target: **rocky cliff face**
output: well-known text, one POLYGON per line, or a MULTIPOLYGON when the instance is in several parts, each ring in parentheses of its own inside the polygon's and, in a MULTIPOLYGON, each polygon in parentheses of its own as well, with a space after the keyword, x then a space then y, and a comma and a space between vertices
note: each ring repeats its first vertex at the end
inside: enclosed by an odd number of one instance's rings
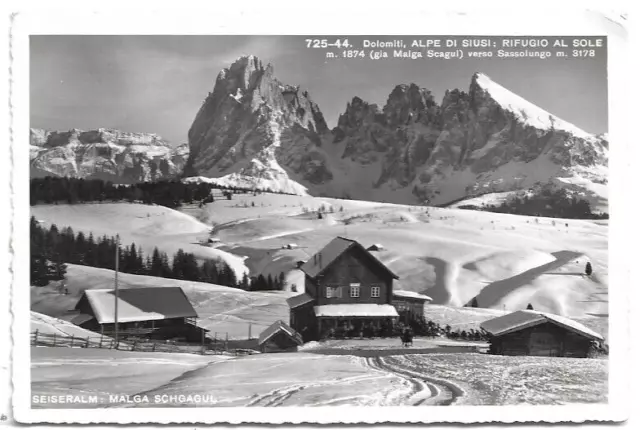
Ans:
POLYGON ((483 193, 514 190, 560 179, 564 184, 581 182, 606 183, 608 152, 606 137, 591 135, 537 107, 478 73, 472 77, 468 92, 455 89, 446 92, 441 104, 436 103, 430 91, 412 84, 395 86, 382 109, 355 96, 330 132, 317 106, 306 93, 296 87, 280 83, 274 76, 271 65, 264 66, 256 57, 243 57, 219 74, 214 89, 205 100, 189 132, 190 155, 186 176, 203 175, 224 182, 295 192, 407 203, 426 202, 439 204, 483 193))
POLYGON ((189 131, 190 156, 185 171, 186 176, 230 177, 242 182, 254 184, 293 193, 304 193, 306 188, 301 183, 316 184, 331 180, 332 176, 321 148, 323 138, 329 131, 318 106, 311 100, 308 93, 295 86, 282 84, 274 77, 272 65, 265 65, 254 56, 240 58, 230 67, 221 71, 217 78, 214 88, 204 101, 189 131))
POLYGON ((219 74, 213 90, 205 100, 188 134, 191 153, 185 175, 215 178, 219 182, 294 192, 395 202, 440 204, 483 193, 516 190, 551 181, 606 183, 608 154, 608 143, 605 137, 591 135, 539 108, 478 73, 474 74, 467 92, 455 89, 446 92, 441 104, 436 103, 430 91, 412 84, 395 86, 383 108, 355 97, 348 103, 335 128, 329 131, 320 111, 308 94, 297 87, 283 84, 274 77, 273 68, 252 56, 241 58, 219 74))
POLYGON ((591 135, 532 104, 479 73, 473 74, 468 90, 449 89, 439 105, 430 91, 413 84, 395 86, 382 108, 353 96, 333 130, 329 130, 321 112, 308 93, 297 86, 282 83, 275 77, 273 67, 252 56, 240 58, 218 74, 213 89, 204 100, 190 128, 188 147, 171 148, 157 136, 107 130, 55 132, 31 131, 32 172, 85 177, 105 177, 128 181, 152 180, 179 175, 232 185, 289 192, 411 204, 427 202, 438 205, 480 194, 524 189, 542 183, 554 182, 606 200, 608 137, 591 135))
POLYGON ((84 178, 99 178, 121 183, 128 183, 173 178, 178 176, 183 170, 189 151, 188 145, 184 144, 174 148, 155 134, 122 132, 118 130, 102 129, 83 131, 75 129, 67 131, 47 131, 39 129, 30 129, 31 176, 66 176, 84 178))

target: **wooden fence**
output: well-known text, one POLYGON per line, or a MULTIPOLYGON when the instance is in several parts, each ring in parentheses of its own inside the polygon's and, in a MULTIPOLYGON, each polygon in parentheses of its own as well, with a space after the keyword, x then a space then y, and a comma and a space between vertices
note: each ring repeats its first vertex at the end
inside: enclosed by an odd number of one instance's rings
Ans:
POLYGON ((209 343, 197 344, 184 342, 168 341, 153 341, 145 339, 128 339, 125 341, 116 342, 113 338, 105 336, 97 336, 79 337, 53 333, 42 333, 37 330, 31 333, 31 345, 36 346, 57 347, 114 349, 125 351, 154 352, 183 353, 190 353, 206 355, 230 354, 239 355, 251 354, 257 351, 243 348, 229 348, 229 341, 226 332, 224 340, 216 337, 209 343))

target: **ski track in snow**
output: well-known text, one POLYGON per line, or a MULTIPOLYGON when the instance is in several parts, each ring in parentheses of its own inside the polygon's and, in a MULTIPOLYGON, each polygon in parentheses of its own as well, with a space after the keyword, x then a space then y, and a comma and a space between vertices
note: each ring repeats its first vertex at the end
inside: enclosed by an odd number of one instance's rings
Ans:
POLYGON ((400 404, 405 405, 417 406, 428 405, 452 405, 463 392, 450 382, 430 377, 423 373, 410 370, 401 364, 391 363, 383 357, 370 357, 365 360, 366 366, 374 370, 387 373, 390 373, 403 379, 409 384, 410 388, 409 394, 403 396, 400 400, 400 404))

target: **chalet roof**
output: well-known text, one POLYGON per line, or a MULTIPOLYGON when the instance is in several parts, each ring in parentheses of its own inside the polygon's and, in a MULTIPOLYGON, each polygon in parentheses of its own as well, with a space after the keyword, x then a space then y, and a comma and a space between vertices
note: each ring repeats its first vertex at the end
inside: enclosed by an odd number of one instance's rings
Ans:
POLYGON ((402 290, 394 290, 393 292, 393 296, 418 300, 428 301, 432 301, 433 299, 429 296, 410 291, 402 290))
POLYGON ((399 316, 394 306, 387 304, 361 304, 342 304, 328 305, 314 306, 314 310, 316 317, 389 317, 397 317, 399 316))
POLYGON ((336 237, 317 253, 310 258, 307 262, 302 265, 301 270, 311 278, 315 278, 319 275, 337 259, 342 254, 352 247, 358 247, 374 262, 392 277, 398 280, 398 276, 392 272, 381 262, 361 245, 357 241, 340 237, 336 237))
MULTIPOLYGON (((148 321, 182 317, 189 318, 197 317, 197 313, 180 287, 149 287, 147 288, 127 288, 119 290, 118 305, 118 322, 148 321)), ((115 302, 115 289, 92 289, 84 292, 96 318, 100 324, 114 322, 115 302)))
POLYGON ((300 345, 304 343, 301 335, 292 328, 279 319, 262 332, 259 336, 258 340, 258 344, 261 345, 280 332, 284 333, 293 340, 300 345))
POLYGON ((545 313, 533 310, 521 310, 486 321, 480 324, 481 327, 493 336, 500 336, 544 323, 549 322, 586 337, 596 340, 604 340, 604 337, 581 324, 568 318, 553 314, 545 313))
POLYGON ((314 301, 315 299, 311 296, 305 293, 301 294, 293 297, 291 297, 286 300, 290 308, 293 309, 304 305, 314 301))

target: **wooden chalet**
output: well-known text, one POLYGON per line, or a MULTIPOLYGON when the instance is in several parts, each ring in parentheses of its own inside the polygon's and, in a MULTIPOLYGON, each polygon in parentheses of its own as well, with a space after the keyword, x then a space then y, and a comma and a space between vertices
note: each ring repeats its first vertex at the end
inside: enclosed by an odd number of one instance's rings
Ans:
MULTIPOLYGON (((187 341, 201 342, 206 330, 196 325, 198 315, 180 287, 149 287, 147 288, 128 288, 120 289, 118 296, 118 330, 122 337, 143 337, 157 339, 183 339, 187 341)), ((105 334, 112 335, 115 331, 115 289, 94 289, 85 291, 75 307, 75 314, 69 321, 83 328, 105 334)))
POLYGON ((520 355, 570 357, 587 357, 593 342, 601 342, 605 339, 599 334, 577 322, 561 316, 530 310, 522 310, 498 317, 484 322, 480 325, 490 336, 490 353, 502 355, 520 355))
POLYGON ((392 325, 399 316, 392 304, 393 296, 393 280, 399 278, 358 242, 338 236, 305 262, 300 269, 305 273, 305 293, 288 299, 291 327, 301 334, 305 341, 323 339, 338 330, 355 335, 364 331, 375 332, 392 325))
POLYGON ((424 318, 424 305, 432 301, 431 297, 411 291, 399 290, 393 290, 393 299, 392 304, 396 309, 400 317, 400 321, 407 323, 412 320, 419 320, 424 318))
POLYGON ((259 348, 261 352, 283 352, 296 351, 298 346, 303 345, 303 340, 300 334, 282 321, 280 320, 274 323, 266 329, 259 335, 258 342, 259 348))

